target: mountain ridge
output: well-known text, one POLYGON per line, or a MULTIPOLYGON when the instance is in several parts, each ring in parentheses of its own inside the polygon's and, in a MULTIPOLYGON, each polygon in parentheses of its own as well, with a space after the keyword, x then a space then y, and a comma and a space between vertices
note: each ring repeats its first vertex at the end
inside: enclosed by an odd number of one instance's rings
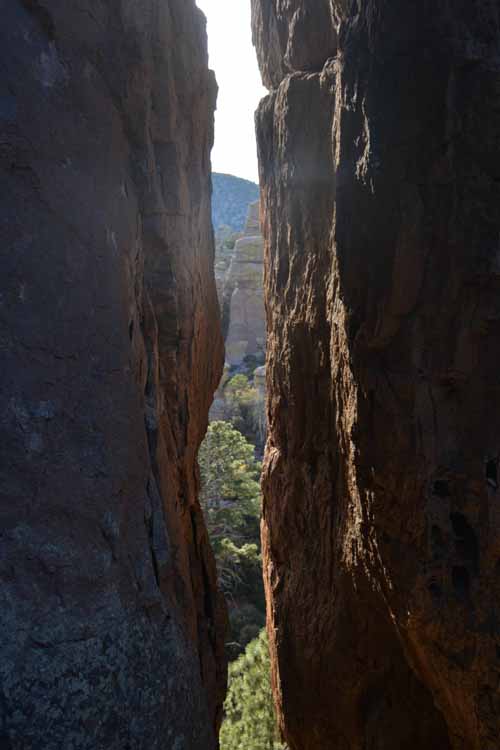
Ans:
POLYGON ((259 188, 257 184, 249 180, 225 173, 212 172, 212 179, 213 192, 212 197, 212 218, 215 231, 222 226, 229 226, 235 233, 243 230, 247 216, 248 206, 259 198, 259 188))

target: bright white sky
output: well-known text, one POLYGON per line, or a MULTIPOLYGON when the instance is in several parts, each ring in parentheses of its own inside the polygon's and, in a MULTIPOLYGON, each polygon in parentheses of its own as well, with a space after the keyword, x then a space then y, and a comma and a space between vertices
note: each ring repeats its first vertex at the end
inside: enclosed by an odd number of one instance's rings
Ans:
POLYGON ((215 144, 212 153, 212 171, 227 173, 258 182, 258 176, 254 122, 254 113, 260 99, 268 93, 262 86, 255 53, 251 38, 250 0, 197 0, 197 4, 207 17, 207 24, 209 51, 209 65, 215 72, 219 87, 219 91, 215 121, 215 144))

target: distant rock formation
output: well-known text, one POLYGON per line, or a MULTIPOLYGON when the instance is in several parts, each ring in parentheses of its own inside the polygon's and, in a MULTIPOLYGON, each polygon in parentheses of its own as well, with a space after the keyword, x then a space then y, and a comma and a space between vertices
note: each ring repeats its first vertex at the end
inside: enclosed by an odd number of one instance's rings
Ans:
POLYGON ((228 330, 232 289, 229 285, 228 280, 228 272, 235 253, 235 248, 236 242, 242 235, 242 233, 233 233, 229 227, 221 227, 215 234, 215 258, 214 265, 216 288, 221 314, 222 330, 224 339, 226 338, 228 330))
POLYGON ((254 377, 254 385, 258 390, 263 402, 265 400, 266 384, 266 368, 264 364, 263 366, 256 368, 253 375, 254 377))
POLYGON ((216 86, 207 66, 205 19, 192 0, 97 1, 8 0, 0 3, 0 258, 0 747, 4 750, 215 750, 224 694, 224 608, 217 590, 215 567, 197 497, 196 451, 205 433, 209 406, 223 366, 223 350, 213 271, 209 165, 216 86))
POLYGON ((217 390, 214 395, 214 399, 210 408, 209 417, 210 422, 222 420, 223 421, 228 420, 228 408, 224 393, 224 389, 230 377, 230 367, 226 364, 217 390))
POLYGON ((254 357, 259 361, 265 358, 265 314, 263 292, 263 240, 260 229, 259 212, 259 202, 250 205, 243 236, 236 241, 230 264, 226 275, 224 295, 230 294, 226 339, 226 362, 232 367, 239 367, 247 357, 254 357))
POLYGON ((226 403, 225 386, 234 375, 242 374, 248 377, 251 386, 255 387, 254 423, 247 437, 255 444, 258 455, 262 456, 266 431, 265 426, 265 366, 266 328, 263 289, 263 240, 260 228, 260 202, 254 202, 248 207, 246 224, 242 234, 232 234, 226 229, 220 230, 216 235, 215 275, 222 318, 222 326, 226 347, 226 359, 224 373, 210 411, 210 420, 231 419, 231 407, 226 403))
POLYGON ((250 181, 231 175, 219 173, 212 173, 212 180, 213 191, 212 200, 212 212, 213 224, 216 231, 222 227, 228 227, 233 232, 241 232, 244 227, 247 215, 248 205, 259 199, 259 189, 258 185, 250 181))

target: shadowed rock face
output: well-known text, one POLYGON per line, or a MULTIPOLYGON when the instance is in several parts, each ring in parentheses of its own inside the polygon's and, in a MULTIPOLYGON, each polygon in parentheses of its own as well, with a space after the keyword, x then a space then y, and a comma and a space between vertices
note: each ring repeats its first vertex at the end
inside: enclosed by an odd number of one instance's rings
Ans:
POLYGON ((352 4, 349 13, 333 1, 331 38, 338 36, 338 47, 317 63, 315 36, 305 26, 296 42, 307 65, 297 65, 270 38, 262 19, 278 18, 285 31, 293 29, 293 5, 309 9, 310 3, 253 0, 254 37, 264 80, 274 87, 257 115, 266 255, 266 298, 269 336, 267 368, 270 430, 265 467, 263 540, 275 693, 284 730, 292 750, 422 750, 481 750, 498 748, 500 653, 500 500, 497 469, 500 452, 499 304, 500 42, 498 4, 366 0, 352 4))
POLYGON ((209 164, 216 85, 207 68, 205 23, 193 0, 80 0, 0 0, 0 185, 1 205, 0 228, 0 513, 0 747, 12 750, 146 750, 206 750, 215 747, 225 680, 222 650, 225 615, 216 587, 215 570, 197 498, 196 452, 206 427, 208 408, 224 362, 213 273, 209 164))

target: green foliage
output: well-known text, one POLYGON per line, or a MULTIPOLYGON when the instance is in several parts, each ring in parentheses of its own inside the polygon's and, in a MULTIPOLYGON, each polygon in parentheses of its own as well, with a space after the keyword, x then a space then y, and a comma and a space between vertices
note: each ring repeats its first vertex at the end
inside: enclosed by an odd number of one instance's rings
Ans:
POLYGON ((263 404, 258 389, 253 386, 246 375, 242 374, 237 374, 229 380, 224 389, 224 395, 228 409, 228 413, 231 423, 249 439, 256 444, 260 442, 262 427, 263 404))
POLYGON ((244 369, 245 374, 247 374, 249 378, 253 378, 253 375, 256 368, 259 367, 265 363, 265 356, 263 355, 248 354, 244 358, 242 365, 244 369))
POLYGON ((248 377, 242 374, 237 374, 227 383, 225 390, 226 398, 231 399, 238 403, 251 404, 255 399, 254 389, 250 384, 248 377))
POLYGON ((225 249, 232 250, 235 248, 236 241, 239 236, 238 234, 232 234, 231 237, 224 241, 223 245, 225 249))
POLYGON ((226 538, 221 544, 217 556, 220 582, 221 588, 225 591, 228 602, 230 630, 229 639, 225 646, 230 660, 236 658, 250 641, 256 637, 265 623, 265 600, 262 577, 262 562, 260 550, 257 544, 248 544, 238 547, 226 538))
POLYGON ((285 750, 285 746, 281 743, 275 719, 271 688, 269 651, 266 633, 263 629, 257 638, 248 645, 245 651, 229 668, 229 687, 225 705, 225 717, 220 736, 221 750, 285 750))
POLYGON ((218 252, 219 260, 222 258, 229 263, 232 257, 231 251, 235 249, 236 241, 243 236, 242 232, 236 232, 230 227, 222 225, 217 228, 214 235, 216 249, 218 252))
POLYGON ((201 481, 200 499, 216 559, 220 585, 226 597, 229 607, 230 633, 227 648, 230 659, 238 656, 249 641, 253 639, 262 627, 265 620, 265 605, 262 579, 260 545, 260 489, 258 481, 261 467, 254 454, 254 448, 234 426, 228 422, 219 421, 211 423, 199 453, 201 481))
MULTIPOLYGON (((231 606, 232 602, 230 602, 229 613, 231 639, 226 644, 226 650, 230 661, 232 661, 240 655, 248 644, 258 636, 265 623, 265 604, 262 583, 261 573, 259 570, 260 584, 260 600, 255 604, 248 599, 240 599, 236 601, 237 606, 231 606)), ((255 589, 257 592, 257 585, 255 589)))
POLYGON ((253 446, 229 422, 217 421, 210 424, 206 436, 199 453, 199 461, 201 477, 201 487, 200 500, 203 507, 212 544, 216 552, 225 538, 236 544, 254 541, 260 513, 260 487, 258 482, 261 466, 255 459, 253 446))
POLYGON ((227 591, 235 592, 235 590, 242 587, 242 583, 251 576, 255 570, 260 572, 261 564, 261 558, 257 544, 245 544, 239 548, 231 539, 223 538, 218 545, 218 558, 220 586, 227 591))

